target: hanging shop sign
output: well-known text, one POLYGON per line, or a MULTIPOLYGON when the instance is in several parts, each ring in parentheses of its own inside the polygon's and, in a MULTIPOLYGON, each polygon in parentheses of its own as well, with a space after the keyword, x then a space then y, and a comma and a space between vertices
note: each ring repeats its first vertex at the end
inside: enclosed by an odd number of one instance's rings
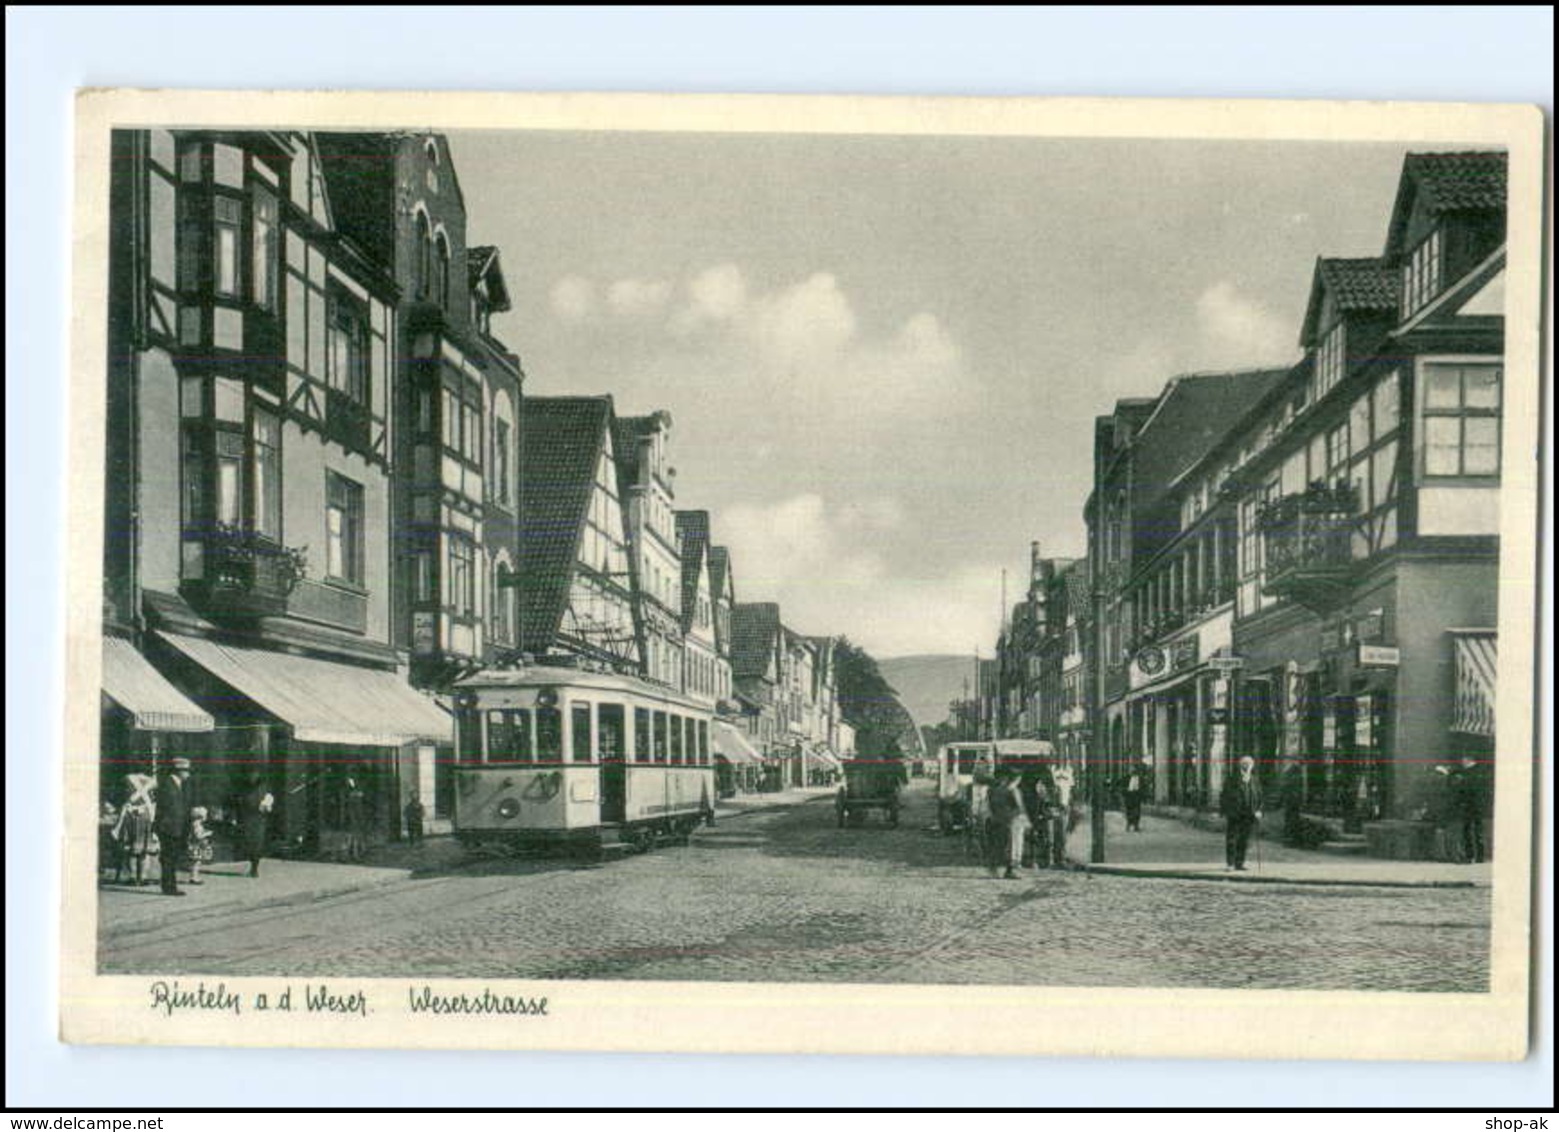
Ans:
POLYGON ((1226 673, 1239 671, 1244 668, 1245 662, 1243 657, 1228 655, 1212 655, 1207 660, 1207 664, 1213 671, 1226 673))
POLYGON ((1199 659, 1199 639, 1195 634, 1174 643, 1172 647, 1172 670, 1176 672, 1195 667, 1199 659))
POLYGON ((1160 647, 1155 645, 1150 645, 1140 650, 1136 656, 1136 662, 1139 670, 1149 677, 1154 677, 1163 672, 1166 666, 1167 660, 1164 650, 1160 647))
POLYGON ((1357 664, 1362 667, 1397 667, 1400 662, 1400 651, 1398 647, 1392 646, 1371 645, 1360 643, 1358 647, 1357 664))
POLYGON ((1384 611, 1380 609, 1374 609, 1356 618, 1354 624, 1354 638, 1360 641, 1378 640, 1384 634, 1384 611))
POLYGON ((1343 646, 1344 631, 1341 624, 1334 622, 1322 626, 1320 633, 1320 652, 1325 653, 1334 653, 1341 650, 1343 646))

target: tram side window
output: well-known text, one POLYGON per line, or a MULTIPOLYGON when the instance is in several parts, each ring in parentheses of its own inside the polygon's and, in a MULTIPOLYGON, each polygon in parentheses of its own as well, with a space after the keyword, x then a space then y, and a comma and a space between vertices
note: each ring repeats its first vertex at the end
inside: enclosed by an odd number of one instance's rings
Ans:
POLYGON ((671 737, 670 764, 675 765, 682 764, 684 757, 684 733, 682 717, 672 714, 669 718, 671 737))
POLYGON ((488 711, 488 762, 531 762, 533 757, 531 747, 531 716, 529 710, 488 711))
POLYGON ((463 763, 476 764, 482 762, 481 720, 480 713, 474 708, 465 708, 458 711, 457 728, 459 761, 463 763))
POLYGON ((622 705, 603 704, 598 707, 599 750, 602 761, 621 761, 625 753, 625 710, 622 705))
POLYGON ((572 757, 574 762, 588 763, 593 760, 593 740, 592 713, 590 704, 575 704, 572 709, 572 757))
POLYGON ((701 765, 701 760, 698 752, 697 741, 697 730, 696 721, 690 718, 686 722, 686 743, 687 763, 691 765, 701 765))
POLYGON ((710 765, 708 738, 708 721, 701 720, 697 722, 699 763, 705 766, 710 765))
POLYGON ((667 760, 667 726, 666 713, 656 710, 653 717, 653 727, 654 733, 653 740, 654 762, 658 764, 665 764, 667 760))
POLYGON ((650 718, 650 710, 643 708, 634 708, 635 738, 634 758, 637 763, 648 763, 651 759, 650 718))
POLYGON ((537 757, 540 762, 562 762, 562 724, 561 713, 554 707, 537 708, 536 719, 536 743, 537 757))

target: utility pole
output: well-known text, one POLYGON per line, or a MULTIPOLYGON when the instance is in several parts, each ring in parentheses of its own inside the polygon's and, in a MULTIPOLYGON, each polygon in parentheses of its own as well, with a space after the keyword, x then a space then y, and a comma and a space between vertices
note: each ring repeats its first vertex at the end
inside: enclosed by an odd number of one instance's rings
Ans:
POLYGON ((1105 712, 1105 642, 1104 621, 1105 599, 1103 560, 1103 548, 1106 541, 1103 523, 1102 488, 1096 427, 1094 465, 1093 518, 1090 543, 1090 592, 1092 612, 1093 664, 1091 695, 1091 713, 1089 775, 1090 815, 1090 862, 1097 864, 1105 862, 1105 789, 1104 756, 1108 745, 1105 712))

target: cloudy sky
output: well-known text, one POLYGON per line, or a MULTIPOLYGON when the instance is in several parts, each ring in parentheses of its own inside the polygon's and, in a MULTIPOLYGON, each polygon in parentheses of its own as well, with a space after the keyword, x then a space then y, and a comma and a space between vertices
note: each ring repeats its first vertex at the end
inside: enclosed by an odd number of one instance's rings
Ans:
POLYGON ((1092 421, 1119 397, 1151 395, 1178 372, 1285 364, 1293 359, 1315 256, 1378 254, 1405 148, 1393 145, 1019 139, 485 132, 455 134, 450 142, 468 209, 470 242, 498 244, 515 307, 495 329, 523 357, 530 395, 611 392, 621 413, 671 411, 678 506, 711 510, 716 540, 732 547, 738 601, 778 600, 790 625, 809 634, 844 633, 880 656, 992 649, 1005 567, 1010 601, 1023 585, 1030 539, 1056 557, 1082 554, 1092 421))

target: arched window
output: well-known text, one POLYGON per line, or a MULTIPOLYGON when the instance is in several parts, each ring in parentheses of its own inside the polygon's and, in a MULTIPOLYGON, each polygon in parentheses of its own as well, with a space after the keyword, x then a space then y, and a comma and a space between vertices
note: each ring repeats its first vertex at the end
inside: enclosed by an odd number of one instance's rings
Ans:
POLYGON ((415 224, 415 245, 416 269, 415 287, 418 297, 427 297, 431 281, 431 265, 430 261, 432 241, 431 227, 426 213, 419 210, 416 215, 415 224))
POLYGON ((440 230, 436 238, 435 275, 434 295, 442 308, 448 310, 450 299, 450 248, 446 234, 440 230))

